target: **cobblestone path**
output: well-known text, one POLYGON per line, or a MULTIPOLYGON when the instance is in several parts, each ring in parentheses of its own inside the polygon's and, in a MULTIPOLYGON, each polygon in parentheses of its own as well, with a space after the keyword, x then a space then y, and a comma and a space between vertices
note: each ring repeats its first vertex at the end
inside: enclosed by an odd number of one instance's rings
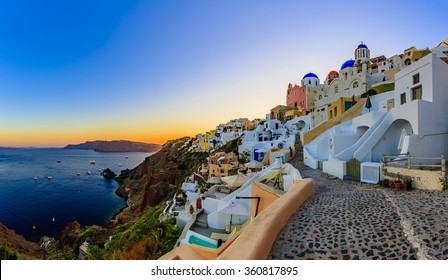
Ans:
POLYGON ((317 170, 310 169, 306 166, 296 157, 290 162, 299 169, 303 177, 315 179, 315 195, 301 207, 298 212, 294 214, 278 236, 271 250, 269 259, 324 259, 328 260, 337 259, 361 259, 365 260, 380 259, 448 259, 448 191, 440 192, 431 192, 418 190, 406 191, 398 191, 358 182, 344 181, 317 170))

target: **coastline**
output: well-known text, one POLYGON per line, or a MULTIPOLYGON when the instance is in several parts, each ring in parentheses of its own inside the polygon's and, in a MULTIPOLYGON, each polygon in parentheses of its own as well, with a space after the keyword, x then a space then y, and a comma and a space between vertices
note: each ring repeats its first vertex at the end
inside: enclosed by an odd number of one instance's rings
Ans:
POLYGON ((0 165, 0 195, 11 198, 6 204, 0 205, 3 214, 0 222, 30 242, 38 243, 42 236, 49 236, 59 239, 61 233, 67 224, 73 221, 77 221, 84 225, 99 225, 105 228, 127 207, 128 198, 125 193, 118 192, 122 185, 115 181, 106 180, 96 172, 96 168, 108 166, 115 169, 120 165, 120 170, 132 169, 143 163, 146 158, 155 153, 121 153, 105 154, 92 151, 73 151, 60 148, 15 148, 13 149, 2 149, 0 165), (88 162, 92 159, 96 159, 96 165, 92 165, 88 162), (90 176, 86 173, 88 169, 92 171, 90 176), (50 174, 54 178, 46 179, 50 174), (35 225, 37 230, 31 228, 35 225), (82 174, 77 176, 77 171, 82 174))

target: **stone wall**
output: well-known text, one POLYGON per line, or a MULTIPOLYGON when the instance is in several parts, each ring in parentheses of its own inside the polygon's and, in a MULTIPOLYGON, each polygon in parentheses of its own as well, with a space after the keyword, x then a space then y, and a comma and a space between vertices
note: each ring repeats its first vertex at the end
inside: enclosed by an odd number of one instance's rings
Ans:
POLYGON ((446 172, 439 171, 425 170, 410 169, 394 167, 388 166, 383 167, 384 179, 395 180, 400 179, 404 180, 407 179, 411 179, 413 188, 428 190, 442 191, 445 187, 447 183, 446 178, 446 172))

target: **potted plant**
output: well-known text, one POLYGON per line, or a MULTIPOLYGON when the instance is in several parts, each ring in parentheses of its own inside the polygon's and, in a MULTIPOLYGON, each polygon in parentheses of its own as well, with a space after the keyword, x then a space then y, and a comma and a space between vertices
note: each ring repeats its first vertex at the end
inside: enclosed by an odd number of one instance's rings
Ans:
POLYGON ((401 179, 398 179, 394 181, 394 185, 395 189, 399 190, 400 189, 402 188, 403 183, 401 179))
POLYGON ((406 179, 403 184, 404 189, 408 191, 412 190, 412 180, 410 179, 406 179))

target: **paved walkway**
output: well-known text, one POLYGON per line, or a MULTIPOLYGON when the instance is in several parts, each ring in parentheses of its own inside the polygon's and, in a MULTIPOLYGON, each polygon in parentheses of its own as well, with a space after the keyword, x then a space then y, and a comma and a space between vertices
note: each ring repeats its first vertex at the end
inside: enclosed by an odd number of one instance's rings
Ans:
POLYGON ((298 212, 294 214, 276 239, 270 254, 270 259, 362 259, 366 260, 377 259, 448 259, 448 191, 440 192, 433 192, 414 190, 408 192, 382 188, 378 186, 349 181, 342 181, 318 170, 314 170, 307 167, 296 157, 290 162, 299 169, 303 177, 313 178, 315 182, 315 196, 305 203, 298 212))

